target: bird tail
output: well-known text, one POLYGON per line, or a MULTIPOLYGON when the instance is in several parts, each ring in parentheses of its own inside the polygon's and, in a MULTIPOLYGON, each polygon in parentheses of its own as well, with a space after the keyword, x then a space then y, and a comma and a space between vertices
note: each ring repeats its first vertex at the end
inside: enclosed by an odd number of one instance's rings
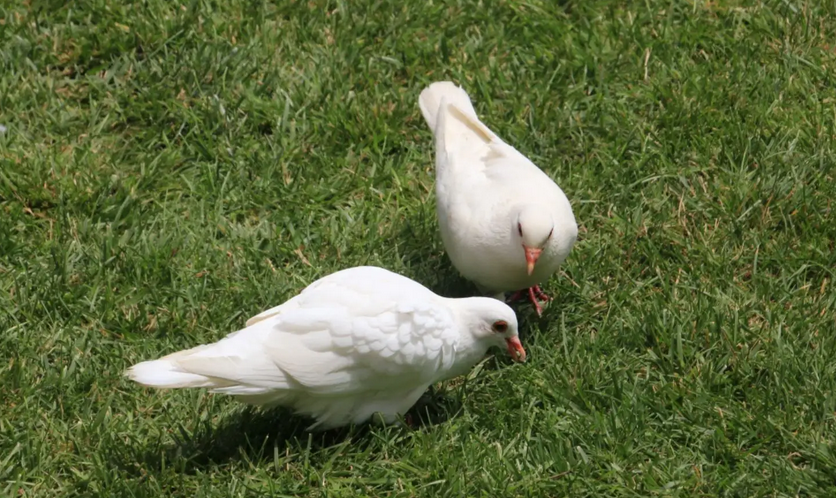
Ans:
POLYGON ((441 110, 442 103, 456 107, 462 113, 470 114, 475 118, 476 114, 471 101, 467 93, 460 87, 449 81, 434 82, 428 87, 422 91, 419 97, 419 104, 422 114, 430 129, 435 133, 437 129, 438 116, 442 112, 447 112, 441 110))
POLYGON ((471 154, 481 146, 489 144, 499 139, 478 119, 469 97, 463 89, 448 81, 434 83, 421 92, 419 99, 419 106, 427 123, 434 133, 437 156, 436 160, 437 165, 442 164, 447 165, 450 157, 458 155, 462 151, 471 154))
POLYGON ((141 362, 131 367, 125 372, 125 376, 138 383, 147 387, 164 388, 197 388, 201 387, 216 388, 228 386, 230 382, 220 378, 203 375, 187 371, 178 364, 178 358, 183 358, 207 346, 199 346, 199 347, 175 353, 156 360, 141 362))

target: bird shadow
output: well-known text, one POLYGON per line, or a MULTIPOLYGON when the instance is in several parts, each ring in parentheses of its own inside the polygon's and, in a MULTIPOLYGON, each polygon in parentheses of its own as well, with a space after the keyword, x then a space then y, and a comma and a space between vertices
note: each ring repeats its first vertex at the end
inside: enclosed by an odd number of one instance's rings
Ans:
MULTIPOLYGON (((311 419, 295 415, 285 408, 264 411, 251 407, 246 408, 227 417, 218 425, 213 425, 208 421, 199 421, 190 428, 178 423, 171 436, 142 446, 121 445, 111 449, 110 461, 127 473, 144 478, 173 468, 177 473, 192 474, 233 461, 243 460, 255 463, 273 462, 278 448, 283 453, 288 449, 294 452, 304 452, 310 456, 309 463, 317 465, 318 455, 327 458, 327 452, 319 451, 337 446, 350 445, 354 450, 363 451, 375 440, 374 432, 389 429, 375 424, 364 424, 323 431, 310 431, 311 419)), ((438 392, 431 388, 404 416, 402 422, 394 424, 393 430, 410 431, 427 431, 455 416, 463 406, 459 398, 438 392)))

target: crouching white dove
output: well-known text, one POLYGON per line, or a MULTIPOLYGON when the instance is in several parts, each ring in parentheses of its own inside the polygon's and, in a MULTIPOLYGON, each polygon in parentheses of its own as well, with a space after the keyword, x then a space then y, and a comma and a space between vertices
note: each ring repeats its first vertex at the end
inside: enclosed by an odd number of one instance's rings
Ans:
POLYGON ((506 348, 516 361, 525 361, 526 353, 519 339, 515 313, 507 305, 490 298, 444 298, 408 278, 377 267, 357 267, 340 271, 320 279, 286 302, 248 320, 245 328, 217 342, 174 353, 157 360, 142 362, 128 369, 125 375, 140 384, 160 388, 207 388, 214 392, 228 394, 248 404, 263 406, 285 406, 317 420, 310 428, 326 429, 369 420, 377 412, 387 424, 393 422, 415 404, 432 383, 467 373, 493 345, 506 348))
POLYGON ((542 310, 537 298, 548 300, 537 284, 548 279, 568 256, 576 240, 578 230, 571 206, 564 193, 553 180, 521 153, 503 141, 478 119, 467 92, 451 82, 435 82, 420 93, 419 102, 420 109, 435 138, 437 211, 443 242, 453 264, 462 275, 476 283, 482 291, 497 294, 497 299, 504 299, 504 291, 517 291, 512 300, 527 292, 539 315, 542 310))

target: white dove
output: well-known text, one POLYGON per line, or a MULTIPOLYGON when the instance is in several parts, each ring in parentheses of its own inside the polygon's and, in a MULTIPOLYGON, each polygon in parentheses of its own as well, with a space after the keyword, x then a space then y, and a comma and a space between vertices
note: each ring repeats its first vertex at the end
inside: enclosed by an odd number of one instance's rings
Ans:
POLYGON ((526 354, 519 339, 516 316, 509 306, 490 298, 444 298, 408 278, 378 267, 354 267, 323 277, 286 302, 248 320, 245 328, 217 342, 174 353, 160 359, 136 364, 125 372, 126 376, 143 385, 160 388, 208 388, 213 392, 228 394, 247 404, 269 407, 284 406, 317 420, 310 428, 326 429, 366 421, 378 412, 385 423, 391 423, 408 410, 433 383, 467 373, 492 346, 504 346, 516 361, 525 361, 526 354))
POLYGON ((553 180, 521 153, 503 141, 478 119, 467 92, 451 82, 434 82, 419 95, 419 107, 435 138, 437 211, 443 241, 451 261, 461 274, 498 299, 504 299, 504 291, 518 291, 511 299, 518 299, 525 291, 539 314, 543 311, 537 299, 546 300, 550 299, 539 287, 539 283, 548 279, 568 256, 577 238, 578 229, 570 203, 564 193, 553 180))

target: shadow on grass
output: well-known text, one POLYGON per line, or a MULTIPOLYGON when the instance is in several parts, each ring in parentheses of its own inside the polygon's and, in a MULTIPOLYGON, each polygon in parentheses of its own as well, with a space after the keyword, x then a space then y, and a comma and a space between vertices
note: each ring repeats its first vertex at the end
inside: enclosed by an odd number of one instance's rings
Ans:
MULTIPOLYGON (((287 409, 262 410, 248 407, 228 417, 216 426, 202 423, 190 434, 183 423, 174 430, 173 443, 161 442, 142 447, 123 446, 110 455, 110 460, 126 472, 144 477, 173 468, 177 473, 191 474, 232 461, 241 460, 257 463, 273 462, 277 451, 283 456, 288 447, 295 453, 310 451, 310 463, 317 466, 320 450, 348 444, 356 451, 363 451, 374 439, 373 432, 383 429, 370 423, 325 431, 307 431, 312 419, 294 415, 287 409)), ((410 424, 399 424, 394 430, 411 431, 422 431, 445 422, 461 410, 461 399, 437 393, 431 388, 404 417, 410 424)), ((322 452, 323 458, 327 458, 327 452, 322 452)))

